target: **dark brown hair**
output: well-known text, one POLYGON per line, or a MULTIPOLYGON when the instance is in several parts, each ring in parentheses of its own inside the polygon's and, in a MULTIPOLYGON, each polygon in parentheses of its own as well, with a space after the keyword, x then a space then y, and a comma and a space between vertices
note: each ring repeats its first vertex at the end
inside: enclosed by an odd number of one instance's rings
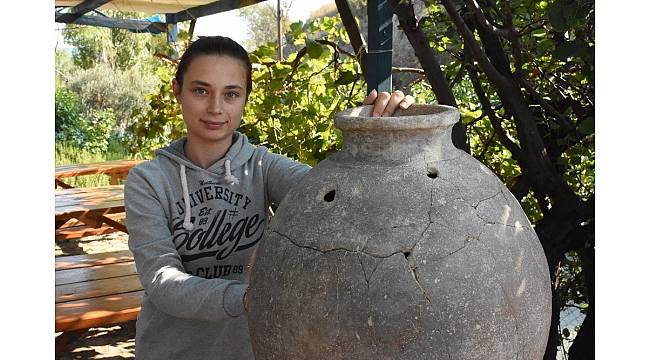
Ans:
POLYGON ((228 56, 241 61, 245 66, 247 73, 247 85, 246 92, 247 98, 252 89, 252 65, 247 52, 242 46, 233 40, 227 37, 217 36, 209 36, 205 37, 200 37, 189 46, 182 56, 175 75, 176 80, 182 89, 184 75, 192 61, 197 57, 203 55, 215 55, 228 56))

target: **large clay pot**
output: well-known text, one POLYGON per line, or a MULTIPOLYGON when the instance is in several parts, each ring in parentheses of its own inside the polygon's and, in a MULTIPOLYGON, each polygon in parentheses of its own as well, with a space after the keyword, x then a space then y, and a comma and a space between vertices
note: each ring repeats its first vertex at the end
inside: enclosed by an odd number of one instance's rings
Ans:
POLYGON ((455 107, 415 105, 393 117, 369 118, 370 107, 353 108, 337 114, 335 124, 344 134, 344 148, 320 163, 286 196, 273 218, 258 252, 248 293, 250 307, 249 322, 254 351, 258 360, 271 359, 438 359, 542 360, 550 324, 551 300, 549 271, 543 249, 517 200, 489 169, 451 144, 451 128, 460 117, 455 107))

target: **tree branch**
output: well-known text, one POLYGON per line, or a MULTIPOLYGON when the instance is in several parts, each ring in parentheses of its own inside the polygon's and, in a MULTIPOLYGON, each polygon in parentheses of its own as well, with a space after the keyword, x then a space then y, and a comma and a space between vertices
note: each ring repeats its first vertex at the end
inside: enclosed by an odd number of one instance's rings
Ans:
POLYGON ((174 59, 169 56, 165 54, 159 53, 155 53, 154 56, 159 58, 174 65, 179 65, 177 64, 181 61, 178 59, 174 59))
MULTIPOLYGON (((429 41, 423 30, 419 25, 416 18, 411 0, 406 1, 402 0, 390 0, 390 4, 393 12, 397 17, 402 30, 406 35, 413 48, 415 53, 421 64, 434 93, 440 104, 458 107, 457 103, 450 86, 442 70, 434 52, 429 45, 429 41)), ((459 122, 454 125, 452 132, 452 139, 455 146, 469 153, 471 152, 468 140, 466 134, 466 128, 462 122, 459 122)))
POLYGON ((511 192, 519 202, 529 193, 531 187, 529 182, 528 182, 522 173, 514 178, 514 182, 510 189, 511 192))
POLYGON ((455 76, 450 83, 450 87, 452 88, 462 79, 465 72, 466 66, 467 65, 464 59, 463 59, 459 70, 455 76))
POLYGON ((573 134, 578 138, 580 138, 580 134, 577 132, 576 127, 572 125, 567 116, 561 114, 558 110, 545 100, 527 79, 521 77, 518 79, 521 84, 533 98, 551 117, 557 120, 557 124, 561 126, 566 132, 573 134))
POLYGON ((501 87, 507 87, 507 80, 493 65, 475 38, 473 33, 460 15, 460 9, 456 9, 451 0, 441 0, 442 4, 451 18, 462 37, 467 47, 488 77, 491 81, 501 87))
POLYGON ((467 2, 472 11, 478 20, 479 25, 485 29, 485 30, 494 34, 508 39, 512 39, 514 33, 516 36, 516 31, 513 27, 507 28, 500 28, 488 21, 483 12, 479 7, 475 0, 468 0, 467 2))
POLYGON ((428 39, 418 24, 415 15, 411 1, 390 0, 390 3, 394 13, 397 17, 402 30, 405 34, 413 47, 414 51, 422 66, 437 99, 440 104, 457 107, 457 103, 442 71, 439 63, 433 51, 429 46, 428 39))
POLYGON ((475 69, 470 66, 468 73, 476 94, 481 104, 483 110, 487 115, 501 143, 511 152, 514 159, 519 161, 521 154, 521 150, 509 137, 502 127, 500 119, 496 115, 488 98, 481 84, 475 69))
POLYGON ((331 41, 322 39, 313 40, 315 41, 315 42, 332 47, 335 50, 341 53, 348 55, 348 56, 356 59, 357 55, 349 52, 350 51, 345 50, 342 48, 337 44, 331 41))
POLYGON ((366 42, 361 34, 347 0, 334 0, 341 19, 348 34, 348 36, 355 52, 358 56, 364 78, 367 78, 366 60, 367 50, 366 42))

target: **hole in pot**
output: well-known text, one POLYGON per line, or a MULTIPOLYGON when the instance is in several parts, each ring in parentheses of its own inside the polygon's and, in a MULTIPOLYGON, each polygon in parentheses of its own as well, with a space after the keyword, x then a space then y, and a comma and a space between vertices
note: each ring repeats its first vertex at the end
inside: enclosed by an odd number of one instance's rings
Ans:
POLYGON ((403 253, 406 259, 408 259, 410 257, 411 253, 410 251, 407 251, 403 252, 403 253))
POLYGON ((328 192, 324 195, 324 201, 328 202, 332 202, 335 198, 336 191, 334 190, 332 190, 328 192))
POLYGON ((433 167, 429 167, 427 170, 427 177, 434 179, 438 177, 438 171, 437 169, 433 167))

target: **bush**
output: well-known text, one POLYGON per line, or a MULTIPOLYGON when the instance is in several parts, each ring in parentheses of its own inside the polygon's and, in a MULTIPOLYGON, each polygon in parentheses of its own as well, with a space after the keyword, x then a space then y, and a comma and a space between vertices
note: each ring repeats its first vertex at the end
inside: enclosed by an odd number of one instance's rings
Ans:
POLYGON ((55 132, 57 135, 62 132, 64 128, 75 128, 78 120, 83 112, 83 107, 80 99, 78 95, 64 87, 57 87, 55 90, 55 132))
POLYGON ((124 140, 130 151, 140 157, 147 158, 153 157, 154 151, 159 148, 168 145, 171 141, 184 136, 186 132, 180 108, 176 103, 172 89, 171 80, 175 72, 175 67, 168 64, 163 64, 158 69, 156 73, 159 78, 159 84, 153 93, 144 96, 147 103, 146 110, 133 113, 134 120, 125 133, 124 140))
POLYGON ((105 65, 98 65, 93 68, 79 71, 70 77, 69 88, 78 94, 86 112, 99 111, 109 108, 113 110, 116 121, 116 129, 120 134, 129 123, 133 112, 142 112, 147 106, 144 96, 152 91, 154 86, 157 82, 157 78, 153 75, 136 67, 125 70, 113 69, 105 65))
POLYGON ((94 153, 105 152, 108 148, 111 137, 115 135, 112 130, 115 124, 115 116, 111 108, 103 110, 93 110, 79 115, 74 122, 70 122, 62 125, 60 131, 56 133, 56 140, 68 143, 81 149, 94 153))

